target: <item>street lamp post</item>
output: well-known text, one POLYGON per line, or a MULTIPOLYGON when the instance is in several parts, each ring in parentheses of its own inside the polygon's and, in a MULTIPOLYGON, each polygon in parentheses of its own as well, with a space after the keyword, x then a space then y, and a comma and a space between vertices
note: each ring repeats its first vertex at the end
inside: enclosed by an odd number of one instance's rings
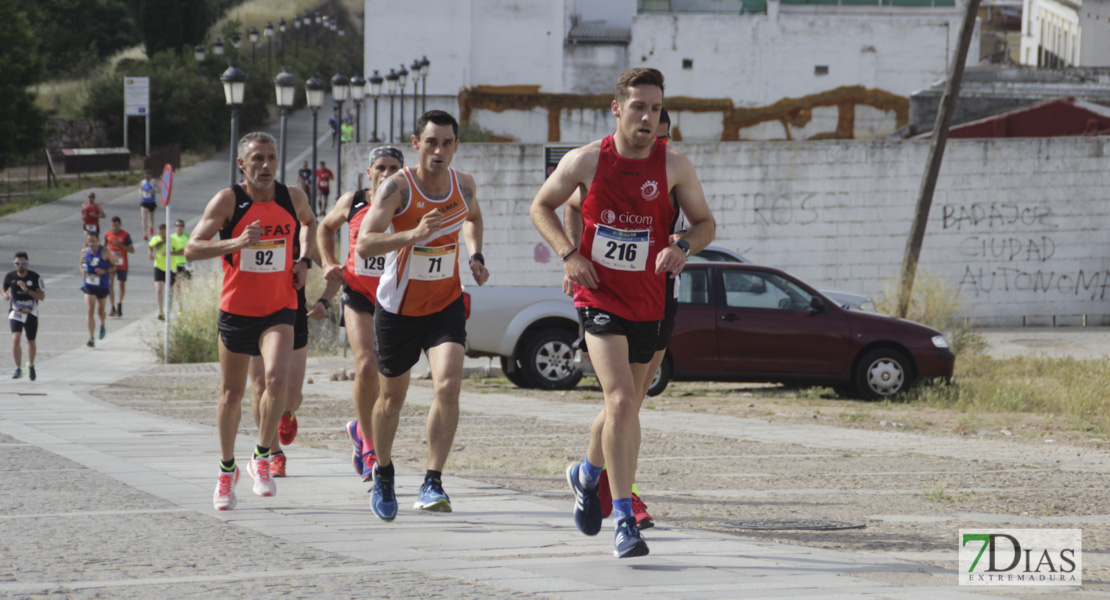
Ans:
POLYGON ((411 66, 410 64, 413 83, 413 119, 414 135, 418 118, 417 114, 418 110, 418 105, 416 100, 417 88, 419 80, 421 61, 415 58, 411 66))
POLYGON ((377 70, 374 70, 370 79, 371 91, 374 101, 374 122, 372 139, 375 142, 381 141, 378 135, 378 102, 381 92, 382 84, 384 80, 377 70))
POLYGON ((293 20, 294 30, 295 45, 294 50, 295 50, 294 54, 295 58, 299 58, 299 32, 302 26, 302 15, 296 15, 293 20))
POLYGON ((330 26, 329 21, 330 17, 327 15, 323 15, 320 22, 322 26, 322 30, 324 34, 324 44, 325 48, 330 47, 330 36, 327 34, 330 30, 330 26))
POLYGON ((272 65, 271 58, 272 56, 271 41, 274 34, 274 28, 272 23, 268 23, 264 30, 264 36, 266 37, 267 45, 267 74, 272 72, 272 65))
POLYGON ((214 41, 213 47, 215 56, 220 57, 224 55, 224 42, 219 37, 215 43, 214 41))
POLYGON ((277 104, 281 109, 280 150, 279 158, 280 170, 280 181, 284 184, 286 180, 286 138, 287 118, 289 110, 293 105, 297 82, 297 78, 283 67, 283 71, 274 79, 277 104))
POLYGON ((238 60, 239 56, 239 50, 241 46, 241 35, 236 34, 231 37, 231 41, 232 45, 235 50, 236 60, 238 60))
POLYGON ((206 49, 203 44, 199 44, 194 47, 194 56, 197 62, 198 76, 203 74, 202 68, 202 64, 205 59, 206 53, 206 49))
POLYGON ((323 21, 323 18, 320 12, 315 12, 314 19, 316 26, 316 43, 319 47, 321 29, 321 25, 323 21))
POLYGON ((236 182, 236 162, 239 121, 239 107, 242 103, 244 98, 246 82, 248 78, 247 74, 231 61, 228 68, 220 77, 224 90, 227 105, 232 107, 230 160, 230 185, 234 186, 236 182))
POLYGON ((342 137, 342 126, 343 104, 350 94, 350 80, 339 72, 331 79, 333 100, 338 104, 339 118, 339 139, 336 146, 337 150, 336 167, 336 184, 335 197, 337 200, 341 193, 341 153, 343 140, 342 137))
POLYGON ((356 129, 355 140, 356 143, 361 143, 361 105, 365 92, 366 80, 360 75, 356 74, 350 81, 350 85, 351 97, 356 106, 356 121, 355 125, 356 129))
MULTIPOLYGON (((318 164, 317 155, 317 131, 318 111, 323 103, 325 84, 322 80, 315 76, 305 82, 306 98, 306 104, 312 111, 313 118, 312 135, 312 169, 315 173, 318 164)), ((315 215, 317 212, 317 190, 315 176, 311 181, 311 193, 312 209, 315 215)))
POLYGON ((255 62, 255 45, 258 41, 259 37, 259 33, 257 28, 252 26, 248 32, 248 38, 252 45, 252 66, 255 62))
POLYGON ((408 72, 402 63, 400 70, 397 72, 400 95, 399 124, 399 134, 403 142, 403 137, 405 132, 404 121, 404 91, 408 72))
POLYGON ((420 75, 423 83, 422 88, 422 112, 427 112, 426 103, 426 79, 428 74, 430 62, 425 55, 422 57, 420 71, 420 75))
POLYGON ((279 22, 279 63, 283 69, 285 64, 284 57, 284 37, 286 30, 286 20, 280 17, 279 22))
POLYGON ((387 90, 390 97, 390 143, 394 143, 394 96, 397 90, 397 85, 398 75, 392 68, 385 78, 387 81, 387 90))

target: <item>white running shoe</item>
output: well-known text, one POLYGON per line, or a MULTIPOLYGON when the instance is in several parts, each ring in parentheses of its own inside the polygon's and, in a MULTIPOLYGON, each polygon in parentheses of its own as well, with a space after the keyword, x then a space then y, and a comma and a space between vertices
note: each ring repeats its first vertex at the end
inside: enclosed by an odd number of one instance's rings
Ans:
POLYGON ((234 488, 237 483, 239 476, 239 470, 237 466, 232 474, 225 472, 221 469, 213 499, 215 510, 231 510, 236 506, 237 502, 234 488))
POLYGON ((271 476, 271 466, 269 457, 263 459, 253 455, 247 468, 254 480, 253 491, 256 495, 266 497, 274 496, 276 493, 276 485, 271 476))

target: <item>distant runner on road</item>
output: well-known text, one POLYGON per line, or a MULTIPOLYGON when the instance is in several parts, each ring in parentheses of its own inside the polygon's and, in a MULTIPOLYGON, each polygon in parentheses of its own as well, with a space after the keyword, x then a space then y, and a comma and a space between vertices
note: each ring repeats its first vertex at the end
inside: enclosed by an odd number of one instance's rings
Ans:
POLYGON ((12 335, 12 351, 16 367, 12 379, 19 379, 22 375, 21 336, 26 333, 28 349, 28 378, 33 381, 37 378, 34 363, 36 352, 36 341, 38 326, 38 303, 45 299, 45 286, 40 275, 29 269, 29 258, 27 252, 19 251, 14 254, 13 264, 17 268, 5 275, 2 287, 3 298, 9 302, 9 311, 8 318, 12 335))

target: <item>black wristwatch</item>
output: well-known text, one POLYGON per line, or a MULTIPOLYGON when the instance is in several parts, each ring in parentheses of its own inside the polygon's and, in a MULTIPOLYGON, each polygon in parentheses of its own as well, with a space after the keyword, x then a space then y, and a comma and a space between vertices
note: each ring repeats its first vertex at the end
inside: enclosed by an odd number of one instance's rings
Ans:
POLYGON ((320 297, 317 301, 317 303, 321 303, 325 306, 325 310, 330 309, 330 302, 326 299, 322 297, 320 297))
POLYGON ((674 244, 682 250, 687 258, 688 258, 690 251, 691 246, 687 241, 683 239, 678 239, 674 244))
POLYGON ((313 265, 313 261, 312 261, 311 257, 305 256, 300 258, 295 262, 299 263, 303 262, 306 264, 306 268, 311 269, 313 265))
POLYGON ((479 252, 471 254, 469 261, 477 261, 484 266, 485 262, 483 254, 479 252))

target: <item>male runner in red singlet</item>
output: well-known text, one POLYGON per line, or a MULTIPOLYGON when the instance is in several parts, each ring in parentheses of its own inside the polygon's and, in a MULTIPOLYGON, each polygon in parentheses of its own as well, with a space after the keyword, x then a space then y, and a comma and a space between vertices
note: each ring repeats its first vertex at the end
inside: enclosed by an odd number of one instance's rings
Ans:
POLYGON ((237 165, 244 175, 243 183, 222 190, 209 202, 186 247, 185 256, 191 262, 220 257, 224 270, 219 319, 220 340, 221 392, 217 411, 222 463, 213 502, 217 510, 230 510, 237 502, 233 488, 239 476, 234 457, 235 440, 242 412, 241 404, 251 356, 262 356, 267 387, 260 404, 260 423, 255 451, 249 465, 255 495, 272 496, 277 492, 270 473, 269 449, 276 431, 286 393, 290 356, 292 351, 297 304, 297 289, 303 286, 312 260, 307 256, 314 243, 316 223, 305 194, 297 187, 288 188, 274 180, 278 161, 275 138, 264 132, 253 132, 242 137, 237 146, 237 165), (300 257, 294 256, 294 239, 300 223, 300 257))
POLYGON ((346 432, 353 446, 352 462, 356 471, 365 482, 370 479, 376 457, 371 429, 372 415, 379 391, 378 372, 374 360, 374 313, 377 288, 385 267, 385 255, 360 258, 356 251, 359 228, 370 208, 372 198, 382 181, 395 174, 403 167, 403 154, 396 147, 380 146, 371 151, 367 172, 370 189, 348 192, 339 197, 334 207, 321 221, 319 234, 316 239, 327 284, 324 296, 319 300, 327 303, 339 284, 343 285, 342 296, 344 321, 355 361, 355 376, 353 390, 353 402, 357 419, 347 423, 346 432), (348 254, 344 263, 338 263, 335 258, 335 236, 344 223, 348 224, 348 254))
POLYGON ((458 122, 445 111, 430 110, 417 121, 411 145, 419 154, 418 166, 403 169, 382 183, 360 228, 357 243, 358 256, 365 258, 386 255, 385 269, 377 289, 374 321, 376 362, 380 373, 381 397, 375 406, 371 425, 377 458, 370 507, 384 521, 394 520, 397 511, 391 451, 412 368, 417 362, 422 348, 428 356, 435 391, 426 426, 429 452, 426 476, 413 508, 450 513, 451 503, 441 484, 442 471, 452 444, 459 417, 458 403, 465 339, 465 315, 458 264, 459 234, 461 230, 470 254, 469 268, 477 284, 482 285, 489 278, 481 252, 483 229, 473 177, 449 167, 458 146, 458 122))
MULTIPOLYGON (((677 312, 677 302, 674 277, 668 277, 666 281, 664 318, 661 322, 655 352, 638 391, 641 397, 645 397, 652 381, 664 357, 673 329, 677 312)), ((569 239, 576 244, 581 244, 583 225, 581 211, 583 195, 580 191, 576 191, 565 205, 563 221, 564 231, 569 239)), ((631 498, 633 514, 639 529, 646 529, 654 526, 654 522, 647 510, 646 505, 638 494, 637 485, 633 483, 631 498)), ((603 517, 608 517, 612 511, 612 498, 607 473, 603 468, 599 478, 599 495, 603 517)), ((656 139, 670 140, 670 120, 667 109, 663 108, 660 112, 659 124, 655 132, 656 139)), ((684 229, 681 211, 676 210, 671 225, 671 231, 677 233, 684 229)), ((563 283, 563 291, 569 295, 574 296, 574 283, 564 274, 563 283)), ((593 428, 601 428, 604 424, 603 413, 594 421, 593 428)), ((677 203, 672 192, 671 197, 672 204, 677 210, 677 203)))
POLYGON ((582 462, 569 465, 566 477, 576 497, 574 522, 586 536, 599 533, 602 519, 597 480, 603 464, 608 468, 616 523, 614 554, 619 558, 647 555, 649 549, 637 527, 630 502, 640 441, 639 410, 643 397, 639 390, 652 358, 664 312, 665 277, 679 275, 689 252, 702 250, 712 239, 715 226, 690 159, 655 136, 663 101, 663 75, 655 69, 632 68, 620 76, 611 109, 617 120, 616 134, 567 153, 536 196, 530 212, 536 227, 563 260, 565 274, 576 284, 574 301, 585 329, 585 339, 605 395, 599 426, 592 427, 589 446, 582 462), (555 211, 581 189, 584 233, 580 247, 569 240, 555 211), (673 245, 668 242, 675 209, 669 200, 671 192, 692 226, 673 245))

